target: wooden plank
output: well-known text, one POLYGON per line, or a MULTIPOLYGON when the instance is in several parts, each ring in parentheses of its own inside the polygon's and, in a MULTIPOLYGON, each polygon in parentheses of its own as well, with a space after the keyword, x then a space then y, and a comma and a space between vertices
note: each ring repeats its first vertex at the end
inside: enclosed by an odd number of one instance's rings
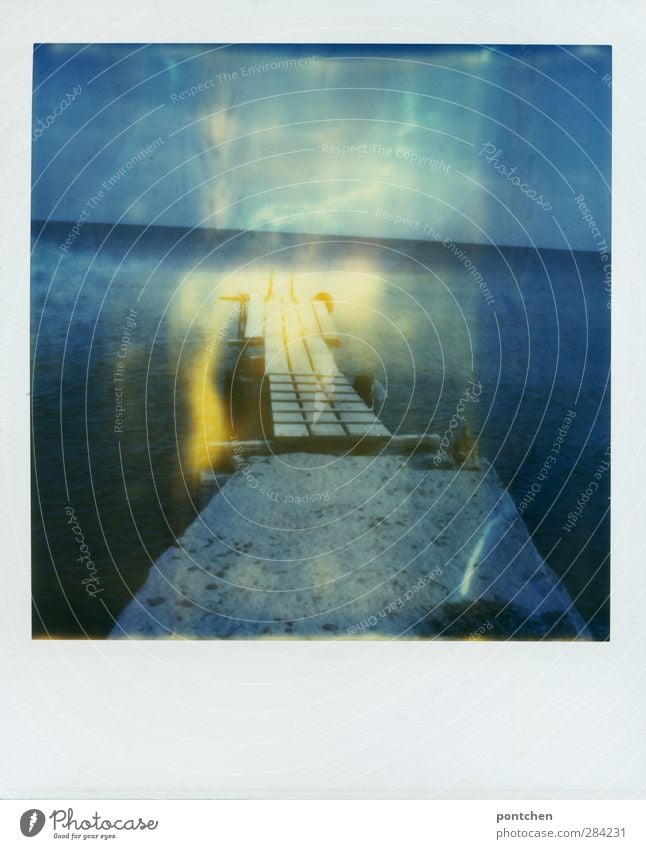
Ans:
POLYGON ((304 372, 292 371, 289 375, 285 376, 295 380, 312 383, 318 383, 323 376, 329 377, 336 385, 352 388, 347 379, 342 373, 326 375, 322 372, 320 372, 310 369, 304 372))
POLYGON ((316 392, 322 383, 333 388, 335 392, 350 392, 357 398, 357 394, 347 381, 339 379, 333 375, 325 374, 325 372, 318 372, 308 375, 294 374, 294 382, 303 387, 303 391, 311 391, 316 392))
POLYGON ((303 410, 306 416, 308 422, 315 424, 321 417, 324 414, 329 414, 337 421, 339 420, 330 404, 325 402, 323 396, 321 398, 303 405, 303 410))
POLYGON ((305 363, 309 363, 308 354, 302 339, 296 338, 291 338, 286 344, 285 348, 289 364, 294 368, 302 368, 305 363))
POLYGON ((309 437, 309 432, 305 424, 274 424, 274 436, 277 438, 309 437))
POLYGON ((297 402, 285 401, 272 401, 271 406, 273 411, 282 411, 295 412, 300 411, 301 407, 297 402))
POLYGON ((265 303, 265 371, 269 374, 276 372, 283 373, 289 373, 289 366, 284 348, 283 337, 283 321, 279 300, 275 297, 265 303))
POLYGON ((346 433, 344 428, 331 405, 327 402, 325 393, 321 392, 310 401, 308 401, 304 409, 306 417, 312 436, 339 437, 345 437, 346 433))
POLYGON ((360 411, 355 411, 351 412, 340 412, 340 418, 344 421, 351 421, 355 423, 375 423, 379 421, 373 414, 368 411, 364 412, 360 411))
POLYGON ((302 335, 312 363, 313 371, 327 374, 342 375, 321 334, 320 326, 317 320, 311 303, 298 304, 297 311, 298 319, 301 327, 302 335))
POLYGON ((281 305, 286 342, 288 343, 296 339, 302 339, 302 332, 297 313, 298 307, 290 301, 283 299, 281 305))
POLYGON ((276 390, 272 387, 270 390, 271 396, 272 401, 298 401, 298 397, 295 391, 282 391, 276 390))
POLYGON ((331 436, 342 437, 346 435, 343 427, 339 424, 324 424, 318 423, 315 425, 310 425, 312 436, 331 436))
POLYGON ((337 415, 331 410, 325 411, 317 411, 319 415, 313 415, 309 414, 308 420, 312 425, 323 424, 339 424, 341 423, 337 415))
POLYGON ((333 396, 333 390, 332 386, 321 382, 316 392, 300 393, 302 402, 306 409, 312 413, 321 412, 324 410, 332 410, 329 403, 333 396))
POLYGON ((295 386, 293 383, 285 382, 281 382, 269 381, 269 388, 272 396, 278 393, 288 394, 291 395, 295 395, 297 391, 295 386))
POLYGON ((358 397, 350 387, 334 381, 327 376, 320 377, 315 376, 311 381, 299 376, 295 378, 295 384, 299 391, 306 392, 316 392, 321 391, 322 386, 328 387, 331 392, 337 392, 347 394, 351 394, 355 397, 358 397))
POLYGON ((273 417, 274 419, 274 423, 304 423, 303 414, 301 411, 295 412, 276 411, 273 417))
POLYGON ((338 347, 340 343, 338 334, 334 327, 331 317, 324 303, 320 301, 312 301, 312 307, 319 325, 321 334, 325 342, 329 345, 338 347))
POLYGON ((280 302, 277 298, 273 298, 265 303, 265 321, 264 330, 265 342, 274 345, 282 345, 283 328, 282 323, 282 314, 280 302))
POLYGON ((370 412, 364 403, 359 399, 345 400, 345 397, 335 393, 334 400, 335 409, 344 414, 354 412, 370 412))
POLYGON ((312 373, 310 376, 296 375, 294 377, 294 383, 301 391, 319 391, 320 385, 320 378, 312 373))
POLYGON ((266 371, 274 371, 272 370, 284 371, 288 366, 287 358, 284 349, 281 348, 276 351, 265 351, 266 361, 266 371))
MULTIPOLYGON (((311 355, 316 355, 329 364, 335 374, 341 374, 333 357, 321 334, 321 328, 311 303, 300 303, 297 308, 298 314, 298 319, 302 329, 302 334, 304 338, 311 355)), ((319 370, 315 365, 315 370, 319 370)))
POLYGON ((379 423, 374 424, 350 424, 346 425, 348 433, 352 436, 388 437, 392 436, 391 435, 387 428, 379 423))
MULTIPOLYGON (((351 393, 340 390, 333 390, 330 394, 333 399, 340 402, 352 402, 356 403, 356 397, 351 393)), ((321 392, 320 388, 310 388, 304 389, 299 385, 297 388, 299 396, 300 396, 305 400, 310 399, 321 392)))
POLYGON ((284 342, 292 372, 312 372, 312 364, 304 343, 301 327, 297 314, 297 307, 290 301, 283 300, 281 303, 283 319, 284 333, 284 342))
POLYGON ((285 373, 273 372, 268 375, 271 387, 288 386, 293 386, 293 381, 292 377, 290 373, 285 373))
POLYGON ((303 340, 312 363, 313 371, 317 373, 331 376, 340 374, 338 367, 332 355, 326 345, 321 336, 311 336, 303 340))
POLYGON ((315 335, 320 337, 321 332, 319 323, 313 310, 311 302, 301 302, 297 304, 297 313, 302 329, 304 337, 315 335))
POLYGON ((247 319, 245 324, 244 333, 245 338, 250 339, 256 339, 264 336, 265 310, 265 302, 257 295, 251 295, 247 307, 247 319))

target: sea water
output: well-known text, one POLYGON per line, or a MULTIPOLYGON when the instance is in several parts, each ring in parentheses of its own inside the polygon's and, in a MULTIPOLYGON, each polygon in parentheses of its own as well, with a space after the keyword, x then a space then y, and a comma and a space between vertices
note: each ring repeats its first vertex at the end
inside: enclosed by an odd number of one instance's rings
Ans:
POLYGON ((610 307, 603 266, 597 254, 498 246, 448 245, 440 241, 374 240, 282 234, 197 231, 87 225, 71 247, 63 248, 69 224, 34 224, 32 263, 32 417, 34 445, 32 483, 34 634, 58 636, 105 636, 124 606, 141 586, 156 557, 174 541, 197 513, 196 475, 204 461, 198 450, 205 438, 219 438, 223 408, 221 385, 237 354, 226 342, 237 334, 237 303, 219 299, 252 290, 262 294, 270 274, 285 283, 291 273, 302 298, 326 290, 334 299, 333 319, 341 337, 336 361, 351 377, 360 370, 371 371, 388 391, 380 417, 393 433, 444 433, 449 444, 465 421, 479 436, 479 453, 493 463, 539 550, 564 583, 597 640, 609 635, 609 441, 610 307), (470 385, 479 388, 460 406, 470 385))

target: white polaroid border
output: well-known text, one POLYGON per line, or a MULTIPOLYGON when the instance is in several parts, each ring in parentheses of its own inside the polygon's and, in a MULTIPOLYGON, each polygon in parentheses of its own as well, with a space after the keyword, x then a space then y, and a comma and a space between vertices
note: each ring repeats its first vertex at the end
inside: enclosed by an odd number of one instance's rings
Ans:
POLYGON ((2 135, 0 360, 2 419, 0 642, 3 687, 0 714, 4 753, 0 760, 1 796, 56 799, 74 798, 375 797, 396 798, 640 798, 646 787, 646 711, 643 529, 645 333, 643 212, 644 192, 643 5, 637 0, 620 4, 517 0, 394 3, 339 0, 224 3, 220 0, 146 0, 137 8, 128 0, 90 4, 5 0, 2 39, 2 135), (32 641, 30 636, 29 351, 30 116, 33 42, 354 42, 611 44, 613 48, 614 141, 613 204, 612 629, 610 643, 416 642, 32 641))

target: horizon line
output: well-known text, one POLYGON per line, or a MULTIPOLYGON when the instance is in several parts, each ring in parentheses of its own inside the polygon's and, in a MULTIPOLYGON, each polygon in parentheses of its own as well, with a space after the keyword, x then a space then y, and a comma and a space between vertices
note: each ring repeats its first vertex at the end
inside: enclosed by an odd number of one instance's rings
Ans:
MULTIPOLYGON (((97 222, 84 222, 84 228, 109 227, 118 228, 129 227, 144 230, 179 230, 184 232, 236 234, 253 234, 300 237, 309 237, 322 241, 351 241, 375 243, 386 242, 411 242, 442 246, 442 241, 434 239, 418 239, 394 236, 367 236, 327 233, 318 233, 284 230, 269 230, 257 228, 252 229, 203 227, 204 226, 187 227, 182 225, 121 223, 96 221, 97 222)), ((475 242, 451 240, 453 245, 506 249, 519 249, 541 251, 555 251, 569 253, 583 253, 598 254, 598 249, 575 249, 537 245, 517 244, 499 244, 491 242, 475 242)), ((36 225, 41 225, 41 231, 51 225, 73 225, 77 222, 70 219, 32 219, 31 224, 32 231, 36 225)), ((611 256, 612 250, 610 245, 607 252, 611 256)))

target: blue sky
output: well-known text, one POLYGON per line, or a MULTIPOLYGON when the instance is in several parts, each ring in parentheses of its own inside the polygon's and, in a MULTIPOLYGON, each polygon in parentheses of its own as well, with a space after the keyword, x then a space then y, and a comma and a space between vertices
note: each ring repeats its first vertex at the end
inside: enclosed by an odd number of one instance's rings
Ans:
POLYGON ((34 54, 32 218, 96 222, 294 231, 388 238, 448 237, 453 241, 596 250, 600 233, 610 244, 610 47, 593 46, 173 45, 38 45, 34 54))

